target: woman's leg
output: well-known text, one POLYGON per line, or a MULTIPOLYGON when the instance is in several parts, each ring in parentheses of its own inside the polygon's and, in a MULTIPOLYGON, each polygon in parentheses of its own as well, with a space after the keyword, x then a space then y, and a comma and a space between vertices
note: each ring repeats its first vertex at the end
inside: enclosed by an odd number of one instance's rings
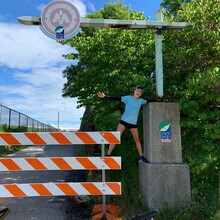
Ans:
MULTIPOLYGON (((124 125, 120 124, 119 123, 117 130, 118 131, 120 132, 120 137, 122 135, 126 127, 124 125)), ((110 144, 108 151, 108 155, 112 155, 111 154, 115 146, 115 144, 110 144)))
POLYGON ((142 147, 139 136, 139 133, 137 128, 131 128, 130 130, 132 134, 134 140, 136 144, 138 152, 140 156, 143 156, 142 147))

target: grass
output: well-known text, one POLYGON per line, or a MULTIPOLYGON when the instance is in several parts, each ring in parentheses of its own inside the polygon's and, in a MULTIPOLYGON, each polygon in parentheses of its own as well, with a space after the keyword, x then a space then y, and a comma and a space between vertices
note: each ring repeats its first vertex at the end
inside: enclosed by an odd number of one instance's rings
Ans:
POLYGON ((213 219, 216 220, 220 220, 220 208, 219 211, 215 214, 213 219))

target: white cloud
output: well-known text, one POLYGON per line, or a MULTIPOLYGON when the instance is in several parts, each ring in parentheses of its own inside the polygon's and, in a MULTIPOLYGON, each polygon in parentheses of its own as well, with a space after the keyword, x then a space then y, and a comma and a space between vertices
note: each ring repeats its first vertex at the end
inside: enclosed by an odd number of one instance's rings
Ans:
POLYGON ((86 13, 87 14, 86 10, 86 6, 87 5, 83 4, 82 0, 69 0, 69 2, 70 2, 74 5, 75 5, 79 12, 81 17, 85 17, 86 13))
MULTIPOLYGON (((41 13, 46 5, 44 4, 40 4, 37 8, 40 12, 41 13)), ((40 16, 40 15, 39 14, 39 16, 40 16)))
POLYGON ((87 5, 89 9, 93 12, 97 11, 96 10, 94 4, 92 4, 92 2, 88 0, 87 1, 87 5))
POLYGON ((57 125, 57 115, 60 111, 60 127, 80 127, 80 119, 85 109, 76 109, 76 99, 68 99, 62 97, 62 90, 65 80, 62 76, 62 72, 66 66, 70 65, 70 61, 64 59, 61 55, 73 52, 74 49, 68 46, 64 46, 47 37, 40 31, 39 27, 27 26, 19 24, 4 23, 0 23, 0 42, 1 46, 0 55, 0 92, 3 104, 9 107, 25 114, 44 123, 57 125), (7 79, 7 86, 1 83, 1 78, 5 80, 7 79), (2 67, 5 71, 1 71, 2 67))
MULTIPOLYGON (((85 17, 85 16, 87 13, 86 9, 86 5, 81 1, 83 0, 66 0, 71 3, 77 8, 79 12, 81 17, 85 17)), ((45 5, 41 4, 38 6, 38 9, 41 11, 44 9, 45 5)))
POLYGON ((73 49, 68 46, 63 46, 60 44, 44 35, 39 28, 40 27, 27 26, 19 24, 0 23, 0 27, 1 31, 0 38, 1 44, 5 50, 0 49, 0 65, 5 65, 12 68, 21 68, 23 69, 33 67, 31 68, 44 67, 54 65, 60 62, 65 62, 65 59, 61 57, 64 53, 73 52, 73 49))

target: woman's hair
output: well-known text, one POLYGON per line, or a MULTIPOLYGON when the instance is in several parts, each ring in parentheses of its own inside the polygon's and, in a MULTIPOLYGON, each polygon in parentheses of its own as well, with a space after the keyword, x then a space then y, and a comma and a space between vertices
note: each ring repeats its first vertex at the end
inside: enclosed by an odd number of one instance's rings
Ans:
POLYGON ((143 87, 139 85, 137 86, 136 86, 135 90, 138 89, 144 90, 143 89, 143 87))

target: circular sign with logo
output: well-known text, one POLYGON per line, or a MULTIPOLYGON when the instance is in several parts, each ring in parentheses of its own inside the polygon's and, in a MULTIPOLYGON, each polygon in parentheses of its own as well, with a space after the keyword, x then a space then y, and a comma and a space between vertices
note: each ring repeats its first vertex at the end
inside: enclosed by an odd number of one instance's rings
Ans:
POLYGON ((48 3, 42 12, 41 17, 41 22, 42 26, 40 27, 43 32, 50 38, 58 40, 69 39, 73 37, 77 34, 79 33, 80 27, 79 29, 80 23, 80 16, 79 12, 75 6, 69 2, 60 0, 56 0, 52 2, 48 3))

